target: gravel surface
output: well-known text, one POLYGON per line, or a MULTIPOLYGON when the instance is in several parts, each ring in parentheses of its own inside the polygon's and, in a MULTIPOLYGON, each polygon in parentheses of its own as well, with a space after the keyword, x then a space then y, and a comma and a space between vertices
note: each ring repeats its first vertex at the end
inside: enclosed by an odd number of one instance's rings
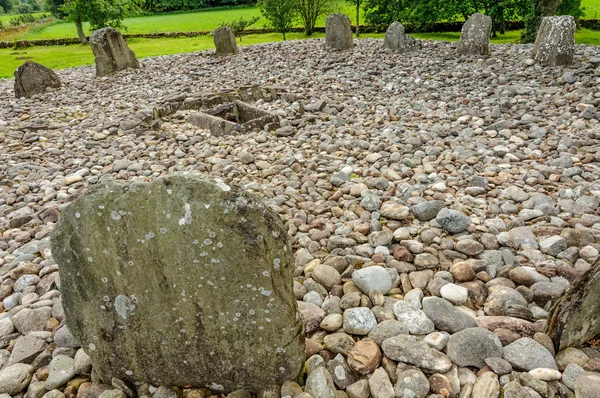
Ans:
MULTIPOLYGON (((296 265, 294 291, 307 332, 307 372, 302 378, 262 391, 260 397, 458 397, 499 397, 501 386, 516 397, 561 396, 600 389, 600 352, 592 347, 555 352, 549 337, 543 333, 550 306, 598 259, 600 246, 600 47, 577 45, 574 64, 569 67, 542 67, 531 58, 531 45, 490 45, 491 58, 456 57, 456 44, 428 41, 418 52, 390 55, 381 50, 383 40, 363 39, 349 52, 327 52, 322 39, 251 46, 235 57, 217 58, 207 52, 142 59, 140 68, 97 79, 91 66, 58 71, 64 87, 29 99, 14 99, 13 79, 0 80, 0 300, 0 393, 26 398, 119 397, 134 394, 156 398, 175 397, 175 392, 163 386, 130 385, 114 378, 112 385, 88 383, 96 380, 87 355, 64 326, 57 267, 50 252, 49 236, 62 209, 90 186, 110 179, 139 180, 174 172, 201 171, 259 194, 283 219, 293 244, 296 265), (150 124, 140 119, 167 104, 252 85, 278 87, 288 93, 275 101, 258 100, 254 105, 281 117, 281 129, 218 137, 185 122, 191 110, 180 110, 150 124)), ((210 397, 205 389, 185 389, 186 397, 210 397)), ((232 397, 248 396, 238 391, 232 397)))

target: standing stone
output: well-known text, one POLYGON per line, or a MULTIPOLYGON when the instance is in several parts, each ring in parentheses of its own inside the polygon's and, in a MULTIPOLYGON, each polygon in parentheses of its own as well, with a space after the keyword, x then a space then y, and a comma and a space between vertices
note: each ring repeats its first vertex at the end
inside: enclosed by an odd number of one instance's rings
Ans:
POLYGON ((108 27, 93 32, 90 38, 90 44, 95 58, 96 72, 96 76, 99 77, 115 73, 126 68, 139 68, 139 63, 133 51, 129 49, 121 33, 115 29, 108 27))
POLYGON ((564 296, 560 297, 553 305, 548 321, 546 333, 552 338, 556 350, 561 351, 569 347, 578 347, 600 333, 600 261, 596 261, 592 267, 583 275, 575 281, 573 285, 564 296))
POLYGON ((267 385, 280 384, 297 376, 305 359, 302 329, 293 292, 292 270, 294 264, 286 232, 279 217, 250 194, 231 188, 220 180, 211 181, 198 174, 165 176, 150 183, 108 183, 94 188, 65 208, 52 236, 52 253, 59 265, 64 309, 68 328, 91 357, 95 372, 108 384, 114 377, 127 382, 146 382, 154 385, 206 387, 225 392, 243 389, 255 392, 267 385))
POLYGON ((353 48, 353 42, 350 18, 344 14, 329 14, 326 20, 326 47, 337 50, 343 50, 353 48))
POLYGON ((479 13, 475 13, 466 21, 461 30, 460 40, 457 51, 458 55, 482 55, 487 56, 489 52, 488 48, 492 26, 492 19, 488 16, 479 13))
POLYGON ((50 69, 40 64, 31 61, 27 61, 14 72, 15 79, 14 84, 15 95, 17 98, 26 97, 31 97, 32 95, 46 92, 46 88, 60 88, 61 83, 57 75, 50 69))
POLYGON ((217 56, 225 56, 237 54, 238 52, 237 44, 233 29, 227 26, 222 26, 214 31, 214 43, 216 48, 215 52, 217 56))
POLYGON ((533 56, 535 60, 545 65, 552 66, 568 65, 572 63, 575 50, 575 41, 574 36, 576 28, 576 24, 573 17, 568 15, 562 16, 553 16, 543 18, 538 31, 533 49, 533 56))
POLYGON ((388 27, 384 41, 384 48, 397 53, 402 53, 419 49, 421 47, 421 43, 409 35, 405 33, 405 28, 399 21, 394 22, 388 27))

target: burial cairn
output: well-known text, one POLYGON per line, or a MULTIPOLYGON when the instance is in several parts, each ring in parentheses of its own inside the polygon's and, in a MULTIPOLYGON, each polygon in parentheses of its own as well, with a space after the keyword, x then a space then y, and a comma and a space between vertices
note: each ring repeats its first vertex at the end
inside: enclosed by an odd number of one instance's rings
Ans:
POLYGON ((457 52, 460 55, 480 55, 487 56, 489 53, 489 43, 492 26, 492 19, 488 16, 479 13, 475 13, 466 21, 461 30, 460 41, 458 45, 457 52))
POLYGON ((573 58, 575 50, 575 41, 574 36, 576 28, 576 24, 573 16, 556 16, 543 18, 538 31, 533 49, 533 53, 534 59, 544 65, 553 66, 569 65, 573 63, 573 58))
POLYGON ((338 50, 342 50, 351 49, 353 46, 353 42, 350 18, 344 14, 329 14, 326 20, 326 46, 331 49, 338 50))
POLYGON ((99 77, 111 74, 129 68, 139 69, 139 63, 134 53, 127 45, 122 35, 118 30, 109 27, 97 30, 91 35, 90 40, 91 47, 95 58, 96 76, 99 77))
POLYGON ((215 52, 217 56, 225 56, 238 54, 239 50, 238 49, 236 40, 234 32, 232 28, 228 26, 222 26, 214 31, 214 38, 215 52))
POLYGON ((254 196, 230 187, 220 180, 209 180, 197 174, 165 176, 150 183, 108 183, 91 190, 65 208, 52 236, 53 255, 60 266, 63 303, 69 330, 86 349, 99 376, 107 385, 115 378, 129 382, 144 382, 156 385, 209 387, 215 391, 228 392, 240 389, 257 392, 269 385, 278 384, 297 377, 304 361, 304 339, 292 287, 293 260, 287 234, 278 215, 258 201, 254 196))

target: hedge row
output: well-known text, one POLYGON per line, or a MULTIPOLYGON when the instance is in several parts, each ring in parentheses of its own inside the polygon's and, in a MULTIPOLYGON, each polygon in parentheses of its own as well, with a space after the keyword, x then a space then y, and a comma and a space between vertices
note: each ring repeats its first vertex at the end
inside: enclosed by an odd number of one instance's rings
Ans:
MULTIPOLYGON (((80 44, 80 40, 76 38, 65 38, 63 39, 56 39, 21 41, 4 41, 0 42, 0 48, 24 48, 34 46, 43 46, 80 44)), ((406 31, 409 33, 424 32, 422 33, 439 32, 456 32, 460 31, 462 27, 462 23, 458 22, 442 22, 430 24, 413 24, 409 23, 405 24, 406 31)), ((151 38, 174 37, 192 37, 210 35, 212 31, 197 31, 195 32, 173 32, 157 33, 135 34, 123 34, 124 38, 151 38)), ((600 30, 600 19, 581 19, 580 22, 581 27, 593 30, 600 30)), ((386 26, 360 26, 361 33, 376 33, 385 32, 386 26)), ((507 21, 505 24, 505 30, 519 30, 524 28, 524 21, 507 21)), ((243 34, 257 34, 272 33, 277 32, 273 29, 269 28, 256 28, 252 29, 247 29, 243 34)), ((291 28, 290 32, 303 32, 303 28, 291 28)), ((325 27, 316 27, 315 32, 325 32, 325 27)))

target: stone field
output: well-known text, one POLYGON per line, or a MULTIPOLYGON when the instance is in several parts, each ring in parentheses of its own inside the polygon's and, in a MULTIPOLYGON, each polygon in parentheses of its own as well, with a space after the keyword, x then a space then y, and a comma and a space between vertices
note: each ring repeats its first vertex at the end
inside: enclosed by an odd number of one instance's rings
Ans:
MULTIPOLYGON (((93 66, 56 71, 62 86, 28 98, 15 98, 12 78, 0 83, 0 397, 49 398, 201 397, 394 398, 456 397, 471 398, 600 397, 600 350, 587 342, 577 349, 560 347, 544 332, 551 307, 583 273, 598 265, 600 241, 600 47, 576 46, 572 66, 543 66, 532 57, 533 45, 489 45, 489 55, 457 55, 457 44, 438 42, 409 43, 413 51, 400 54, 383 50, 383 40, 363 39, 346 51, 330 51, 323 40, 294 41, 245 47, 235 56, 217 57, 209 52, 141 59, 140 67, 97 78, 93 66), (91 188, 106 182, 151 182, 164 175, 195 171, 260 198, 281 220, 292 245, 293 290, 305 338, 306 362, 299 377, 280 384, 222 394, 212 385, 175 387, 129 381, 130 372, 109 380, 105 373, 93 370, 89 343, 83 347, 66 326, 57 261, 49 240, 64 208, 91 188), (280 119, 278 129, 217 135, 187 122, 194 110, 182 108, 163 116, 156 110, 166 103, 200 97, 251 85, 281 87, 287 93, 274 100, 247 101, 280 119)), ((64 292, 91 287, 70 269, 64 292)), ((259 261, 233 246, 225 257, 259 261)), ((160 260, 164 266, 184 259, 174 251, 160 260)), ((247 350, 239 349, 239 363, 254 363, 247 350)), ((177 351, 182 363, 194 355, 193 349, 177 351)), ((132 251, 141 261, 155 249, 132 251)), ((223 297, 241 297, 240 291, 219 291, 223 297)), ((164 324, 164 336, 177 332, 173 326, 164 324)), ((172 244, 193 250, 182 238, 172 244)), ((405 41, 399 29, 395 43, 405 41)), ((128 333, 142 333, 132 324, 128 333)), ((234 271, 223 280, 239 278, 234 271)), ((214 368, 224 365, 215 358, 214 368)))

